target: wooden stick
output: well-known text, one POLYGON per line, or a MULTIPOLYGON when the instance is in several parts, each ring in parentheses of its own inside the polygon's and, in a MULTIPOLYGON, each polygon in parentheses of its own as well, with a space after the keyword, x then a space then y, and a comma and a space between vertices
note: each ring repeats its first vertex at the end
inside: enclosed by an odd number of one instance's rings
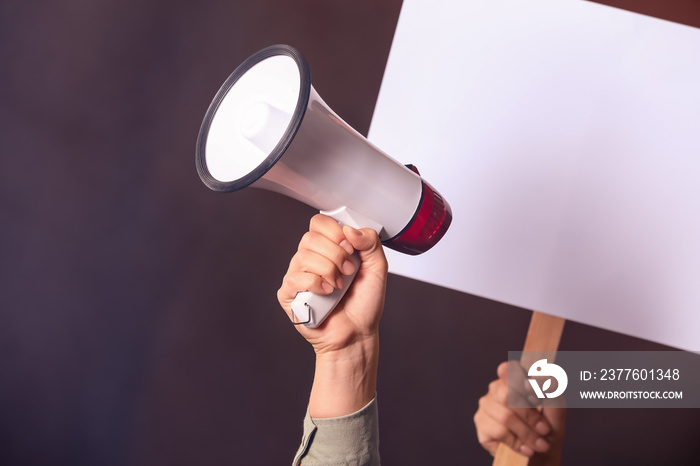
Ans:
MULTIPOLYGON (((524 353, 521 358, 521 365, 526 368, 530 367, 536 360, 541 359, 536 352, 553 352, 557 350, 559 345, 565 321, 565 319, 538 312, 533 312, 527 334, 523 351, 528 353, 524 353)), ((493 462, 493 466, 527 466, 529 458, 516 452, 506 445, 500 442, 493 462)))

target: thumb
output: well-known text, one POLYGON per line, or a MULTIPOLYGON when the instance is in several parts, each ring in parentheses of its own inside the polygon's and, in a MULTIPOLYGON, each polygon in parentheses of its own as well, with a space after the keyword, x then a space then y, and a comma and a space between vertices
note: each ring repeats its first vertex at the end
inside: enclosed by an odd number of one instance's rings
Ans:
POLYGON ((388 266, 381 242, 377 232, 370 228, 356 229, 346 225, 342 228, 347 239, 358 253, 363 264, 363 266, 368 267, 378 272, 383 273, 387 272, 388 266))

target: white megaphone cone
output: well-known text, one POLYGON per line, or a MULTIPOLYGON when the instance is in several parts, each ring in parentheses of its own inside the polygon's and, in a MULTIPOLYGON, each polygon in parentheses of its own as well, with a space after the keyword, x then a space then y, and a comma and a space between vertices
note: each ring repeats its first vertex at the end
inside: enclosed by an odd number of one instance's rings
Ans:
MULTIPOLYGON (((384 245, 401 252, 415 255, 427 251, 441 239, 451 222, 451 210, 446 201, 411 168, 404 166, 378 149, 336 115, 322 100, 311 85, 309 68, 301 53, 288 45, 275 45, 257 52, 237 68, 219 90, 205 116, 198 138, 196 152, 197 170, 203 182, 214 191, 231 192, 250 186, 278 192, 301 201, 336 219, 339 223, 357 228, 370 227, 377 231, 384 245)), ((342 297, 355 275, 346 278, 346 287, 327 296, 318 296, 308 292, 299 293, 291 308, 296 318, 309 327, 318 327, 342 297)), ((356 271, 360 260, 355 252, 356 271)))

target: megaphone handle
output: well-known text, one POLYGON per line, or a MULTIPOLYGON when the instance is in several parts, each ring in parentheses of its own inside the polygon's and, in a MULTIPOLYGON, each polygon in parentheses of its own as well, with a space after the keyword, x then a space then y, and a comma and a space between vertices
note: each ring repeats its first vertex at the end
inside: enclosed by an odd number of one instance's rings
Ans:
MULTIPOLYGON (((335 290, 331 294, 323 296, 307 291, 298 293, 291 306, 292 311, 297 320, 294 324, 303 324, 309 328, 317 328, 333 310, 352 284, 361 262, 358 253, 355 252, 349 257, 355 266, 355 271, 350 275, 344 277, 344 288, 335 290)), ((347 207, 343 206, 332 211, 321 211, 322 214, 332 217, 341 225, 348 225, 354 228, 371 228, 380 233, 384 227, 373 220, 347 207)))
POLYGON ((359 253, 355 252, 349 257, 355 266, 355 271, 350 275, 344 277, 345 286, 341 289, 337 289, 328 295, 318 295, 308 291, 298 293, 291 306, 293 312, 298 322, 294 323, 303 324, 309 328, 317 328, 333 310, 343 297, 351 285, 359 269, 360 263, 359 253))

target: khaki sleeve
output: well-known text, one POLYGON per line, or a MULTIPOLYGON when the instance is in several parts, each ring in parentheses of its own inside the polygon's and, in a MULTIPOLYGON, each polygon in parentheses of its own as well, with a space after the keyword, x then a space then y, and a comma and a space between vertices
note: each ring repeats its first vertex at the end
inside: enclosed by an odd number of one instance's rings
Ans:
POLYGON ((380 466, 379 449, 378 414, 376 396, 371 402, 357 412, 345 416, 333 418, 319 418, 313 419, 309 416, 308 409, 304 421, 304 427, 302 441, 292 465, 299 466, 303 462, 303 466, 380 466))

